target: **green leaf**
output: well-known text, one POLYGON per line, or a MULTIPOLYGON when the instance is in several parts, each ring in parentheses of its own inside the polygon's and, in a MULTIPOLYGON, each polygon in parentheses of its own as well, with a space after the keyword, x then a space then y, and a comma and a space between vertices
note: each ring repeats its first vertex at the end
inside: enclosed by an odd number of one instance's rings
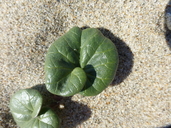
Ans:
POLYGON ((118 55, 117 50, 115 46, 112 41, 105 37, 99 30, 94 28, 90 28, 83 30, 77 27, 73 27, 72 29, 53 43, 50 47, 47 53, 45 60, 45 72, 46 86, 49 91, 54 94, 64 96, 71 96, 79 92, 83 95, 87 96, 91 96, 99 94, 101 92, 110 84, 114 77, 118 66, 118 55))
POLYGON ((40 93, 36 90, 32 89, 23 89, 25 90, 20 90, 13 95, 10 100, 10 110, 18 126, 19 126, 22 128, 58 128, 59 126, 59 119, 52 110, 48 110, 43 113, 40 114, 40 112, 42 104, 42 97, 40 93))
POLYGON ((115 46, 112 41, 107 38, 97 29, 92 28, 88 28, 88 29, 83 30, 81 38, 80 60, 80 64, 82 68, 83 68, 87 75, 87 81, 81 93, 83 95, 87 96, 91 96, 96 95, 103 91, 112 81, 115 75, 118 65, 118 55, 117 50, 115 46))

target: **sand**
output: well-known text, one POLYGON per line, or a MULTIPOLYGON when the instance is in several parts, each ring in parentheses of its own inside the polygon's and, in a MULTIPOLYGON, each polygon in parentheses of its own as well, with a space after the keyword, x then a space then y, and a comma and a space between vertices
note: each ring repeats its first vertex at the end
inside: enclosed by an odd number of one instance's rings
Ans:
POLYGON ((72 97, 60 99, 59 103, 62 108, 59 112, 59 115, 62 120, 61 124, 61 128, 155 128, 167 126, 171 124, 171 49, 169 39, 169 31, 165 25, 165 12, 169 0, 153 0, 149 1, 141 0, 77 0, 19 0, 5 0, 4 2, 0 1, 0 77, 0 128, 16 128, 16 124, 13 120, 8 108, 10 97, 18 90, 44 84, 44 60, 46 52, 51 43, 74 26, 99 28, 103 34, 111 39, 116 45, 118 50, 120 63, 115 79, 109 87, 104 90, 101 94, 91 97, 84 97, 78 94, 72 97))

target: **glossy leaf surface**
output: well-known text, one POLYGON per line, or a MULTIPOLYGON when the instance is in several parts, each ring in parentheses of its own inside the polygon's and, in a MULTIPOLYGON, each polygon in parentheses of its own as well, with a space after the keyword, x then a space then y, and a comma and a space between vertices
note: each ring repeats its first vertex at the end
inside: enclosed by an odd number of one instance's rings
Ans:
POLYGON ((10 104, 10 110, 18 126, 19 126, 22 128, 58 128, 59 126, 59 119, 56 115, 52 110, 48 110, 43 113, 40 114, 42 103, 42 97, 38 91, 33 89, 24 89, 26 90, 21 90, 17 92, 11 97, 10 104))
POLYGON ((105 37, 99 30, 94 28, 90 28, 83 30, 77 27, 74 27, 68 31, 66 34, 62 36, 51 45, 47 53, 45 61, 45 70, 46 86, 49 91, 54 94, 64 96, 71 96, 79 92, 85 96, 91 96, 96 95, 103 91, 112 81, 116 72, 118 64, 118 55, 117 50, 115 46, 112 41, 105 37))

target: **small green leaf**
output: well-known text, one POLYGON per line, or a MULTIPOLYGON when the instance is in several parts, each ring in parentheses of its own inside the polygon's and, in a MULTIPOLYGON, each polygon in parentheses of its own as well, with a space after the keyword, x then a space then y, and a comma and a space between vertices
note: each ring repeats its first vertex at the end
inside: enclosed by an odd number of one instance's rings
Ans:
POLYGON ((10 100, 10 110, 17 124, 22 128, 58 128, 59 126, 59 119, 52 110, 48 110, 42 114, 40 116, 39 114, 42 104, 42 97, 40 93, 36 90, 32 89, 23 89, 25 90, 20 90, 13 95, 10 100))
POLYGON ((68 31, 66 34, 62 36, 51 45, 47 53, 45 60, 45 76, 46 86, 49 91, 54 94, 64 96, 71 96, 79 92, 85 96, 91 96, 96 95, 103 91, 112 81, 115 75, 118 65, 118 55, 117 50, 115 46, 112 41, 105 37, 99 30, 94 28, 90 28, 83 30, 77 27, 74 27, 68 31))

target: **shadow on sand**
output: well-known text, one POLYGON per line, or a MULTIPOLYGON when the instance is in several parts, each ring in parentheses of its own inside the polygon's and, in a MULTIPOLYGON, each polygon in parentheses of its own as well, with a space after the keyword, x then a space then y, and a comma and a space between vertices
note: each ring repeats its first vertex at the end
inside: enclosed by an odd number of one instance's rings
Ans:
POLYGON ((72 101, 72 97, 63 97, 51 94, 47 89, 46 90, 45 84, 40 84, 33 87, 31 88, 37 90, 42 94, 44 101, 43 105, 48 105, 53 110, 54 110, 61 120, 61 128, 74 128, 78 125, 85 121, 91 117, 91 111, 89 107, 88 106, 81 103, 75 102, 77 101, 72 101))
POLYGON ((171 0, 169 0, 169 1, 165 8, 165 20, 164 24, 165 28, 165 34, 166 42, 170 49, 171 50, 171 4, 171 0), (169 22, 170 22, 169 24, 168 21, 169 22), (169 25, 170 24, 170 28, 169 25))

